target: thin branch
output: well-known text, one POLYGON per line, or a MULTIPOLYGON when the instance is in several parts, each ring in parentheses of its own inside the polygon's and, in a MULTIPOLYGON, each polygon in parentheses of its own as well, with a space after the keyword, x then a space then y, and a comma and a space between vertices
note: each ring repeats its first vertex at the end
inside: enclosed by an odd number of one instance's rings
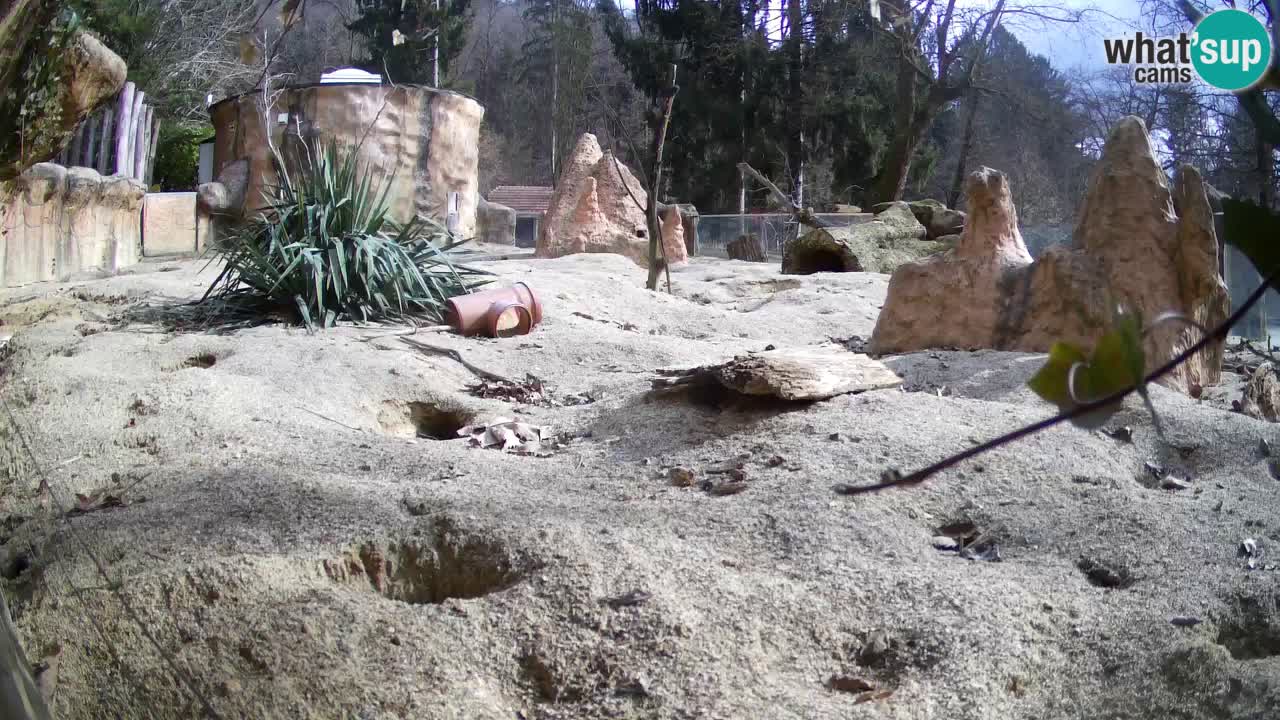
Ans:
POLYGON ((786 207, 798 222, 813 228, 824 228, 833 227, 833 225, 816 216, 808 209, 799 207, 770 180, 747 163, 743 162, 738 164, 739 170, 750 175, 758 182, 763 185, 778 202, 786 207))
POLYGON ((1193 345, 1145 377, 1141 383, 1116 392, 1098 400, 1016 430, 937 462, 927 467, 904 476, 894 470, 886 471, 880 483, 866 485, 837 485, 835 490, 842 495, 859 495, 901 486, 918 485, 932 476, 964 461, 1020 439, 1072 420, 1106 408, 1122 401, 1141 387, 1154 382, 1168 374, 1214 342, 1225 339, 1233 326, 1243 320, 1247 313, 1265 294, 1274 282, 1280 281, 1280 269, 1274 270, 1229 318, 1193 345))

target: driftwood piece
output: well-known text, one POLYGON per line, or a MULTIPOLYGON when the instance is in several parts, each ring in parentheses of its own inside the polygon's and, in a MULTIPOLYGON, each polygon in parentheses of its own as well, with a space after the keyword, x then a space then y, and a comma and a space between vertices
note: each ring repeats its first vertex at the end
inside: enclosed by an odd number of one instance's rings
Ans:
POLYGON ((811 209, 797 207, 789 196, 780 190, 777 185, 747 163, 743 162, 738 164, 739 171, 752 177, 766 188, 778 203, 787 209, 798 223, 813 228, 831 228, 832 224, 815 215, 811 209))
POLYGON ((791 401, 807 401, 827 399, 838 395, 897 387, 903 382, 892 370, 866 355, 849 352, 838 344, 813 347, 788 348, 749 353, 722 364, 675 371, 658 371, 665 376, 652 380, 653 389, 659 390, 716 384, 743 395, 756 396, 770 396, 791 401))

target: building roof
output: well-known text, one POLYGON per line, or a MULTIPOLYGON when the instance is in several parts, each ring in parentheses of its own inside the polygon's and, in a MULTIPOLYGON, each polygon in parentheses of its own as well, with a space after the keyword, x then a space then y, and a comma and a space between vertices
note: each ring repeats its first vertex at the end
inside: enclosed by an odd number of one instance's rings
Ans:
POLYGON ((490 202, 506 206, 520 213, 545 213, 548 208, 554 189, 550 187, 532 186, 498 186, 488 193, 486 199, 490 202))

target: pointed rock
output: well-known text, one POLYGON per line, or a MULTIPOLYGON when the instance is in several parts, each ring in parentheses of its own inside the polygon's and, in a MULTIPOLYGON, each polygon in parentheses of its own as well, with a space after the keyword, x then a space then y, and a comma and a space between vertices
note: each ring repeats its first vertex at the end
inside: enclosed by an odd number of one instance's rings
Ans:
MULTIPOLYGON (((1223 322, 1229 313, 1229 295, 1217 271, 1218 243, 1205 185, 1193 167, 1181 169, 1175 196, 1159 164, 1141 119, 1128 116, 1114 128, 1091 179, 1071 247, 1051 247, 1033 264, 1017 228, 1016 213, 1004 175, 986 168, 972 174, 966 186, 969 215, 956 251, 901 266, 891 278, 888 295, 871 340, 871 352, 883 354, 939 347, 982 348, 1044 352, 1057 340, 1090 347, 1109 329, 1114 306, 1121 303, 1140 311, 1148 322, 1168 312, 1179 313, 1208 328, 1223 322), (946 314, 937 312, 939 298, 948 298, 946 314)), ((1220 378, 1224 342, 1218 341, 1163 379, 1164 384, 1191 394, 1220 378)), ((1199 339, 1199 330, 1185 323, 1169 322, 1153 328, 1147 337, 1147 371, 1160 367, 1199 339)))

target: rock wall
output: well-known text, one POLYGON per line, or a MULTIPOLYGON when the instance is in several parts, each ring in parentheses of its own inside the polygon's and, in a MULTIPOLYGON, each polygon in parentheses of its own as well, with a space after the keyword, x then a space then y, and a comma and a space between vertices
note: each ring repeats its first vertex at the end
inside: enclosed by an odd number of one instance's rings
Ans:
POLYGON ((52 163, 39 163, 19 176, 5 201, 3 233, 0 240, 0 285, 10 287, 36 282, 67 279, 87 271, 111 272, 138 262, 141 257, 141 206, 146 189, 137 181, 119 176, 104 177, 88 168, 66 168, 52 163))
MULTIPOLYGON (((567 161, 540 228, 535 253, 538 257, 557 257, 570 254, 598 252, 622 254, 644 267, 648 264, 648 239, 647 222, 643 208, 647 201, 647 193, 628 168, 610 153, 602 151, 594 135, 588 133, 583 135, 567 161)), ((688 259, 682 215, 673 205, 671 210, 659 216, 665 256, 670 264, 682 263, 688 259)))
MULTIPOLYGON (((1187 165, 1179 169, 1177 186, 1171 188, 1154 154, 1143 122, 1130 116, 1114 127, 1090 182, 1071 247, 1053 247, 1033 263, 1018 230, 1016 212, 1005 176, 986 167, 970 176, 967 183, 968 215, 957 249, 900 267, 891 278, 888 294, 871 340, 871 351, 878 354, 907 352, 931 348, 993 349, 1044 352, 1058 340, 1090 348, 1110 327, 1114 307, 1121 303, 1140 311, 1147 322, 1166 312, 1179 312, 1208 328, 1223 322, 1231 311, 1228 291, 1218 272, 1218 242, 1204 184, 1197 170, 1187 165)), ((1188 393, 1219 380, 1224 348, 1220 341, 1165 378, 1168 385, 1188 393)), ((1147 334, 1147 370, 1160 366, 1200 338, 1199 331, 1181 324, 1164 323, 1147 334)))
MULTIPOLYGON (((227 170, 242 162, 244 186, 227 193, 225 214, 243 214, 263 207, 263 191, 278 181, 267 136, 268 126, 273 142, 280 148, 296 147, 299 139, 312 143, 333 140, 357 148, 364 164, 390 176, 391 217, 403 223, 419 213, 445 222, 450 192, 459 193, 459 234, 469 238, 477 231, 479 129, 485 109, 477 102, 460 94, 418 86, 330 84, 283 89, 266 113, 268 122, 264 125, 260 94, 247 94, 222 100, 209 109, 215 130, 214 173, 219 182, 227 170)), ((201 193, 201 208, 208 207, 207 196, 219 193, 210 189, 201 193)))

